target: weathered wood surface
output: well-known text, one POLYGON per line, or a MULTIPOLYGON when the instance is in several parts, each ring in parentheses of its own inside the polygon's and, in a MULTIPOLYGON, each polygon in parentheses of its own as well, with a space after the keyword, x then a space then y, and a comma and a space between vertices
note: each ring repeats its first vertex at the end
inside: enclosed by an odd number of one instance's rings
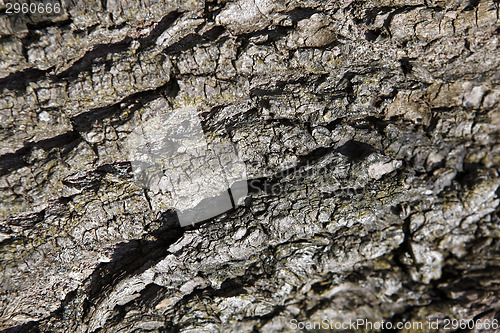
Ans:
POLYGON ((436 319, 494 319, 499 317, 499 165, 499 3, 495 1, 380 0, 366 1, 270 1, 266 0, 214 1, 72 1, 63 1, 63 12, 49 17, 0 14, 0 259, 0 329, 11 331, 74 332, 193 331, 278 332, 293 330, 290 321, 369 319, 397 322, 436 319), (196 106, 207 137, 233 142, 246 166, 251 188, 244 205, 194 227, 182 228, 176 223, 169 194, 142 189, 133 179, 126 146, 128 135, 147 120, 179 108, 196 106))

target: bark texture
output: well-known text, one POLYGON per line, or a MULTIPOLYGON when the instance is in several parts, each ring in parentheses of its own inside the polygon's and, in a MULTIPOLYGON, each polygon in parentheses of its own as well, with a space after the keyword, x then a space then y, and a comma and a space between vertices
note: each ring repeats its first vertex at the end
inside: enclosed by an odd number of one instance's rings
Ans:
POLYGON ((0 1, 0 328, 12 332, 210 332, 293 332, 290 321, 352 320, 425 321, 432 319, 500 319, 499 169, 500 165, 499 2, 491 0, 372 0, 368 1, 256 0, 141 0, 78 1, 64 0, 59 15, 6 15, 4 1, 0 1), (195 226, 180 227, 173 210, 171 193, 141 188, 133 177, 125 142, 132 132, 150 119, 184 107, 195 107, 207 138, 232 142, 245 164, 250 191, 243 205, 195 226))

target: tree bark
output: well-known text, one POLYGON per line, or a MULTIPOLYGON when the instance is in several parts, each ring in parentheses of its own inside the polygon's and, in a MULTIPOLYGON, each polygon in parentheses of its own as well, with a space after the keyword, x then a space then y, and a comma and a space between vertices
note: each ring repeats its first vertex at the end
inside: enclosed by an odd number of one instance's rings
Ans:
MULTIPOLYGON (((7 14, 7 0, 0 4, 0 218, 0 328, 10 332, 207 332, 211 331, 274 332, 294 331, 365 319, 371 322, 422 322, 423 328, 406 330, 435 332, 428 324, 438 321, 442 332, 447 320, 471 321, 479 332, 478 319, 492 324, 499 319, 500 232, 499 55, 499 1, 382 0, 372 1, 219 0, 91 1, 62 0, 59 14, 7 14), (194 108, 208 143, 230 142, 244 166, 248 192, 238 203, 230 191, 233 209, 190 226, 179 225, 173 191, 144 186, 135 179, 129 137, 152 120, 184 108, 194 108)), ((375 328, 349 326, 345 331, 383 331, 375 328)))

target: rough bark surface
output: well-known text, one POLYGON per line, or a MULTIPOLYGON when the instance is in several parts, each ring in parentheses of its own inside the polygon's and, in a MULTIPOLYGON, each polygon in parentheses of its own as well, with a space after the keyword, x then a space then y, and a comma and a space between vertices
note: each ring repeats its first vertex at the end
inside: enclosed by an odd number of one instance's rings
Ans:
POLYGON ((5 14, 5 1, 0 1, 0 277, 0 329, 15 332, 107 332, 178 331, 291 332, 290 320, 334 320, 342 322, 360 318, 391 321, 426 321, 430 319, 498 319, 500 315, 499 134, 500 114, 499 1, 429 0, 314 1, 282 0, 199 1, 195 0, 87 1, 65 0, 60 15, 36 16, 5 14), (178 225, 169 194, 141 188, 133 179, 125 142, 132 131, 149 119, 175 109, 195 106, 207 137, 233 142, 246 166, 250 189, 244 205, 200 224, 183 228, 178 225))

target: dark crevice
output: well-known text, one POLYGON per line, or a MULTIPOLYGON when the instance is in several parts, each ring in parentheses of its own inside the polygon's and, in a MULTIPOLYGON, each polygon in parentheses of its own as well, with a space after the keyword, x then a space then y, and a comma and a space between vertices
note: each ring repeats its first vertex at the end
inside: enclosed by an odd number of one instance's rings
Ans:
POLYGON ((58 21, 37 21, 35 22, 33 21, 26 24, 29 30, 38 30, 55 27, 59 28, 68 27, 73 23, 73 21, 70 17, 69 19, 58 21))
POLYGON ((7 224, 10 226, 19 226, 25 228, 33 228, 35 225, 43 220, 45 216, 45 210, 40 211, 32 213, 25 215, 12 217, 7 220, 7 224))
POLYGON ((300 7, 292 10, 284 13, 284 14, 289 16, 292 21, 295 22, 305 19, 310 18, 312 15, 321 12, 317 10, 318 9, 307 7, 300 7))
POLYGON ((164 85, 150 90, 141 91, 126 97, 122 100, 112 105, 96 108, 80 114, 71 118, 71 121, 75 129, 80 132, 85 132, 91 130, 94 124, 112 116, 121 113, 125 108, 128 112, 128 115, 126 119, 115 120, 111 123, 116 126, 117 126, 125 122, 133 116, 134 112, 141 108, 145 104, 161 96, 174 96, 178 91, 179 87, 175 79, 172 79, 164 85))
POLYGON ((130 37, 125 37, 123 40, 115 43, 104 44, 100 44, 94 45, 92 49, 86 52, 82 57, 77 60, 67 69, 56 76, 54 80, 59 80, 73 76, 75 76, 79 73, 88 69, 93 62, 98 58, 107 56, 114 53, 119 53, 129 48, 130 44, 133 39, 130 37))
MULTIPOLYGON (((61 79, 76 75, 85 70, 98 58, 107 56, 111 54, 118 53, 125 51, 129 48, 131 43, 134 39, 130 37, 126 37, 121 41, 114 43, 98 44, 93 46, 93 48, 87 52, 67 69, 63 72, 57 74, 57 78, 61 79)), ((178 12, 172 12, 162 18, 148 35, 137 40, 140 44, 139 50, 141 51, 152 45, 159 36, 175 22, 180 15, 178 12)), ((115 29, 119 29, 118 25, 115 29)))
POLYGON ((381 32, 381 30, 379 29, 374 29, 372 30, 368 29, 365 33, 365 37, 367 41, 374 41, 380 36, 381 32))
MULTIPOLYGON (((116 245, 110 263, 100 263, 89 278, 85 288, 78 292, 83 292, 88 300, 83 313, 82 323, 88 321, 85 317, 92 313, 92 309, 101 297, 109 293, 116 282, 123 279, 127 276, 133 275, 137 275, 151 267, 164 258, 168 253, 168 247, 184 235, 185 228, 181 228, 175 214, 167 214, 162 216, 159 221, 165 228, 161 231, 155 232, 158 238, 152 241, 142 240, 131 240, 127 242, 116 245)), ((71 302, 77 302, 75 291, 68 299, 65 305, 61 306, 58 310, 51 314, 50 318, 59 318, 64 315, 67 305, 71 302)))
POLYGON ((422 7, 422 5, 406 5, 394 10, 389 14, 384 22, 384 27, 388 35, 392 38, 392 35, 390 31, 390 26, 392 21, 395 16, 399 14, 408 12, 417 8, 422 7))
MULTIPOLYGON (((483 282, 493 283, 498 270, 493 254, 480 255, 473 253, 477 248, 475 245, 467 249, 470 253, 458 259, 454 254, 445 253, 442 277, 427 284, 413 281, 410 272, 419 267, 412 250, 413 237, 410 219, 403 204, 397 204, 406 195, 403 181, 408 181, 408 196, 417 196, 413 186, 418 187, 420 181, 434 183, 433 171, 448 165, 450 169, 462 168, 454 166, 452 156, 434 164, 432 170, 416 167, 420 157, 411 157, 417 149, 433 149, 445 155, 450 151, 443 147, 469 141, 445 136, 457 127, 452 123, 445 134, 443 128, 449 125, 439 124, 440 119, 446 120, 457 112, 456 124, 462 111, 461 106, 435 108, 430 110, 434 114, 427 126, 413 126, 410 120, 403 120, 403 114, 386 120, 382 110, 397 95, 398 89, 424 90, 427 84, 420 82, 416 75, 411 75, 415 58, 376 60, 364 65, 364 59, 350 59, 349 47, 355 47, 354 38, 340 48, 342 62, 327 74, 308 74, 308 70, 300 70, 298 75, 287 72, 270 79, 266 72, 263 77, 271 83, 257 84, 260 74, 250 76, 254 85, 249 91, 251 98, 234 102, 234 104, 216 106, 201 115, 203 128, 223 137, 250 124, 252 130, 259 131, 259 126, 280 127, 286 132, 289 129, 312 133, 312 126, 323 125, 330 131, 337 130, 331 137, 338 143, 316 149, 305 147, 313 151, 298 157, 297 165, 265 177, 247 180, 250 195, 246 201, 247 206, 236 208, 232 199, 233 210, 204 221, 204 223, 181 228, 175 211, 152 212, 154 199, 146 189, 133 192, 139 196, 145 212, 126 212, 144 219, 146 234, 142 238, 123 242, 109 249, 113 253, 110 262, 98 264, 91 276, 77 290, 67 294, 59 309, 51 314, 48 319, 12 327, 4 332, 39 332, 41 327, 45 331, 62 331, 61 326, 68 330, 65 325, 87 325, 102 301, 108 300, 109 295, 120 281, 126 282, 127 278, 143 273, 172 253, 167 249, 189 231, 198 231, 201 235, 218 241, 230 235, 222 228, 209 228, 213 223, 226 223, 224 226, 234 226, 229 223, 242 216, 242 222, 259 224, 261 216, 264 221, 267 217, 272 222, 259 227, 269 228, 270 237, 276 237, 272 220, 276 214, 294 216, 294 208, 276 208, 276 211, 269 211, 273 204, 286 199, 294 205, 296 199, 282 190, 279 195, 273 194, 273 186, 292 184, 296 177, 304 179, 311 162, 322 162, 333 170, 336 166, 333 163, 339 157, 355 166, 348 171, 346 183, 362 172, 361 177, 366 177, 365 170, 369 161, 364 162, 370 154, 377 152, 380 143, 387 148, 394 143, 394 150, 387 149, 388 154, 409 153, 400 158, 406 161, 393 179, 386 178, 370 183, 361 189, 348 187, 336 190, 317 182, 299 194, 307 196, 314 191, 318 192, 313 197, 303 199, 308 204, 314 205, 318 199, 319 205, 328 205, 327 200, 321 201, 321 198, 341 197, 346 200, 328 200, 336 207, 328 222, 308 217, 305 222, 324 224, 325 234, 315 234, 314 237, 293 238, 285 243, 307 252, 309 243, 322 244, 315 236, 325 237, 330 244, 317 251, 313 255, 330 251, 328 255, 347 254, 346 252, 376 240, 370 239, 372 232, 379 232, 366 223, 368 236, 357 234, 358 221, 354 221, 355 226, 340 226, 337 229, 336 220, 345 216, 340 210, 365 205, 384 223, 384 215, 388 209, 391 226, 397 225, 403 231, 403 240, 398 239, 397 249, 389 248, 379 263, 379 257, 354 265, 353 270, 337 273, 318 271, 310 290, 301 295, 300 282, 294 285, 289 295, 284 295, 285 305, 272 303, 272 311, 266 314, 245 317, 240 321, 253 323, 255 331, 262 330, 264 325, 275 318, 290 314, 284 309, 293 302, 301 311, 299 316, 311 318, 318 310, 337 306, 344 296, 334 294, 322 295, 338 285, 339 279, 360 288, 375 286, 375 292, 380 296, 391 301, 378 303, 373 310, 377 311, 377 306, 384 306, 384 315, 390 317, 389 322, 412 321, 424 312, 418 312, 423 307, 431 307, 428 313, 436 313, 437 306, 461 305, 457 312, 467 308, 467 295, 459 296, 454 301, 449 294, 470 291, 497 291, 483 282), (263 119, 261 109, 269 110, 279 102, 281 96, 292 96, 298 100, 301 108, 311 103, 314 113, 317 101, 327 105, 309 118, 298 111, 287 119, 263 119), (382 271, 390 273, 400 286, 394 294, 383 295, 380 289, 385 282, 371 284, 371 279, 382 271), (373 207, 373 202, 359 196, 367 188, 377 190, 377 200, 379 195, 385 196, 385 201, 380 204, 382 207, 373 207), (361 109, 358 98, 367 84, 372 103, 361 109), (295 95, 297 88, 303 88, 313 96, 302 99, 295 95), (386 70, 390 73, 383 80, 380 90, 371 86, 380 83, 378 74, 386 70), (252 214, 250 203, 265 207, 252 214), (480 268, 478 262, 484 259, 493 260, 480 268), (349 133, 336 134, 344 129, 340 125, 345 125, 349 133), (317 303, 314 297, 306 297, 315 293, 321 298, 317 303), (387 69, 399 61, 400 68, 387 69), (329 81, 343 75, 339 82, 329 81), (238 111, 226 110, 229 105, 238 111), (432 133, 439 125, 439 133, 432 133), (149 218, 149 214, 157 214, 155 218, 149 218), (345 141, 355 136, 358 139, 345 141), (386 126, 397 128, 393 131, 386 126), (370 78, 370 73, 378 73, 370 78), (334 104, 342 98, 342 103, 334 104), (430 144, 423 139, 430 139, 430 144)), ((192 315, 190 305, 202 306, 200 312, 206 311, 203 318, 198 320, 222 325, 219 310, 210 308, 210 303, 217 299, 249 294, 255 284, 259 293, 274 293, 271 286, 268 291, 258 282, 273 285, 279 277, 279 270, 290 264, 288 257, 278 263, 278 246, 268 246, 258 253, 259 257, 239 277, 229 278, 222 283, 220 290, 211 287, 196 287, 194 291, 183 297, 175 306, 158 315, 162 311, 155 308, 171 290, 171 287, 153 283, 147 285, 138 293, 138 298, 110 310, 110 317, 97 332, 116 329, 114 326, 124 323, 131 325, 150 318, 163 322, 165 326, 158 331, 178 331, 191 324, 182 320, 192 315)), ((75 116, 71 119, 74 130, 39 142, 27 142, 24 147, 14 152, 0 156, 0 176, 23 166, 36 165, 34 147, 49 151, 49 161, 56 158, 56 151, 68 152, 84 139, 80 136, 96 127, 110 123, 114 126, 127 123, 148 102, 164 96, 170 103, 180 90, 178 82, 173 78, 163 86, 131 95, 112 105, 95 108, 75 116)), ((368 41, 381 41, 390 31, 391 21, 396 15, 422 6, 392 6, 373 8, 370 2, 352 1, 349 6, 360 31, 368 41), (383 28, 370 26, 380 19, 380 15, 388 15, 383 28)), ((458 172, 451 186, 444 189, 452 200, 491 178, 483 173, 494 173, 495 162, 483 162, 490 159, 488 150, 497 137, 487 138, 490 140, 479 149, 474 141, 466 148, 471 160, 484 153, 481 158, 482 163, 463 163, 463 171, 458 172), (489 169, 483 166, 487 163, 492 165, 489 169)), ((66 186, 87 191, 81 194, 95 200, 95 192, 107 179, 115 179, 115 177, 104 177, 109 174, 128 181, 133 177, 130 162, 121 161, 98 166, 93 171, 77 173, 60 180, 66 186)), ((72 65, 72 67, 52 79, 71 82, 81 70, 88 70, 93 62, 112 53, 126 51, 133 39, 130 36, 118 43, 97 45, 72 65)), ((225 27, 215 26, 201 35, 194 32, 164 50, 165 54, 177 55, 199 45, 218 47, 227 40, 225 27)), ((273 42, 287 35, 294 27, 275 26, 247 34, 236 35, 236 43, 240 45, 238 52, 242 52, 253 40, 264 48, 276 48, 270 52, 281 52, 273 42)), ((47 77, 47 71, 29 69, 0 80, 0 89, 25 89, 29 81, 47 77)), ((177 21, 182 13, 171 13, 161 19, 148 36, 138 39, 141 51, 147 51, 160 35, 177 21)), ((495 246, 496 239, 480 228, 495 228, 488 225, 496 223, 500 213, 499 206, 490 220, 478 222, 475 241, 485 243, 488 251, 498 250, 495 246)), ((11 227, 32 228, 45 218, 46 210, 6 220, 11 227)), ((213 22, 226 3, 225 1, 205 1, 204 18, 213 22)), ((320 11, 310 8, 299 8, 287 13, 296 26, 296 22, 320 11)), ((441 209, 442 198, 425 194, 423 201, 427 200, 432 209, 441 209)), ((483 306, 475 316, 477 319, 499 310, 483 306)), ((202 251, 209 251, 201 246, 193 251, 193 260, 203 261, 202 251)), ((285 155, 303 148, 299 139, 295 146, 279 151, 285 155)), ((219 262, 221 272, 233 271, 235 264, 219 262)), ((11 237, 3 245, 16 240, 16 233, 6 228, 1 231, 11 237)), ((479 1, 469 1, 465 10, 477 9, 479 1)), ((444 244, 443 237, 436 237, 429 241, 433 245, 444 244)), ((271 148, 262 153, 264 161, 269 161, 271 148)), ((207 279, 204 268, 192 273, 207 279)), ((403 42, 398 46, 404 50, 415 45, 403 42)), ((30 25, 30 29, 43 29, 51 25, 30 25)), ((346 305, 358 315, 363 308, 346 305)), ((251 225, 245 232, 248 237, 257 226, 251 225)), ((477 117, 483 111, 472 110, 476 115, 475 124, 481 124, 477 117)), ((30 33, 26 40, 28 42, 38 37, 30 33)), ((308 210, 297 205, 300 215, 308 210)), ((363 306, 372 306, 367 296, 363 306)), ((363 46, 375 46, 362 40, 363 46)), ((420 200, 409 204, 424 205, 420 200)), ((187 251, 191 243, 178 252, 187 251)), ((317 48, 318 52, 333 45, 317 48)), ((93 145, 96 152, 100 151, 97 144, 93 145)), ((242 141, 242 144, 252 145, 252 142, 242 141)), ((48 212, 55 207, 48 204, 48 212)), ((208 101, 212 107, 217 101, 208 101)), ((100 1, 103 8, 107 0, 100 1)), ((167 270, 158 274, 170 274, 167 270)), ((465 76, 456 76, 462 81, 465 76)), ((500 197, 500 188, 495 190, 500 197)), ((472 47, 466 43, 466 49, 472 47)), ((309 180, 316 181, 312 176, 309 180)))
POLYGON ((64 148, 70 146, 80 139, 80 137, 77 132, 72 131, 47 139, 32 143, 32 142, 25 143, 23 147, 12 153, 5 154, 0 156, 0 175, 3 175, 10 171, 18 169, 28 165, 26 161, 26 156, 30 153, 33 148, 40 148, 46 151, 48 151, 54 148, 64 148))
POLYGON ((39 327, 39 322, 33 321, 19 325, 0 331, 2 333, 37 333, 41 332, 40 328, 39 327))
POLYGON ((310 76, 304 76, 296 78, 291 78, 288 80, 277 80, 265 85, 254 87, 250 89, 250 97, 278 96, 284 94, 285 90, 288 85, 305 84, 310 82, 314 82, 318 77, 317 75, 312 75, 310 76))
POLYGON ((399 60, 403 73, 406 75, 410 74, 412 71, 413 67, 410 61, 410 58, 406 57, 404 57, 399 60))
POLYGON ((353 161, 360 161, 364 159, 368 156, 375 151, 375 148, 368 144, 360 142, 354 140, 350 140, 340 147, 335 150, 353 161))
MULTIPOLYGON (((80 58, 75 61, 68 69, 56 75, 54 79, 59 80, 76 75, 80 72, 88 68, 97 58, 104 57, 110 54, 123 52, 128 49, 133 38, 127 37, 121 41, 114 43, 99 44, 95 45, 80 58)), ((7 77, 0 80, 0 90, 6 88, 18 90, 25 90, 29 83, 40 79, 53 69, 42 70, 30 68, 23 71, 11 74, 7 77)), ((140 50, 143 50, 154 43, 160 34, 175 22, 180 15, 178 12, 172 12, 162 18, 148 36, 143 37, 138 40, 140 44, 140 50)), ((32 43, 38 38, 34 30, 43 29, 54 26, 59 27, 69 26, 73 21, 69 19, 64 21, 54 22, 41 22, 31 25, 28 35, 22 40, 24 47, 32 43)), ((120 29, 120 26, 116 26, 115 29, 120 29)))
POLYGON ((219 39, 223 34, 225 30, 222 26, 216 26, 206 32, 202 35, 195 33, 191 33, 184 37, 180 40, 167 47, 164 51, 165 54, 170 55, 175 55, 187 50, 191 49, 195 46, 205 44, 209 42, 213 42, 219 39))
POLYGON ((4 78, 0 79, 0 90, 5 91, 6 89, 20 91, 25 90, 29 83, 36 80, 39 80, 41 77, 46 76, 47 71, 33 68, 29 68, 24 70, 13 73, 4 78))
POLYGON ((468 3, 468 4, 464 9, 464 11, 469 11, 473 10, 479 6, 480 0, 469 0, 468 3))
POLYGON ((175 11, 168 14, 161 19, 150 33, 146 36, 137 40, 140 44, 138 51, 142 51, 151 45, 155 43, 156 39, 165 31, 172 26, 179 17, 180 17, 181 13, 175 11))

